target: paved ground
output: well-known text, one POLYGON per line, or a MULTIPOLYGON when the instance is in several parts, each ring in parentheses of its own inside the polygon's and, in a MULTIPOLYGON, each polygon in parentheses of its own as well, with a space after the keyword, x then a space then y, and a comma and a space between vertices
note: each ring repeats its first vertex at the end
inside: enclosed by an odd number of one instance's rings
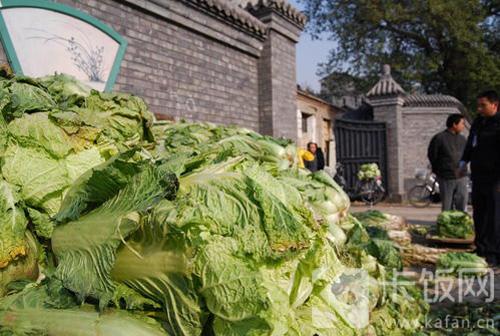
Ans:
MULTIPOLYGON (((403 217, 411 224, 428 225, 435 225, 437 217, 441 211, 440 204, 433 204, 426 208, 416 208, 410 205, 393 204, 385 203, 378 204, 372 207, 367 206, 361 203, 353 203, 351 206, 351 212, 361 212, 371 209, 375 209, 385 213, 391 214, 403 217)), ((497 303, 500 299, 500 268, 497 267, 492 269, 490 273, 484 278, 486 282, 483 281, 482 286, 489 288, 487 297, 494 298, 497 303), (490 284, 492 280, 494 284, 490 284)), ((464 298, 464 301, 471 303, 485 303, 486 295, 480 295, 478 296, 471 296, 464 298)), ((455 298, 459 297, 459 283, 455 280, 450 288, 453 288, 452 295, 455 298)), ((405 270, 413 272, 418 275, 421 273, 422 269, 419 267, 413 267, 409 268, 405 268, 405 270)), ((449 301, 442 303, 445 305, 450 305, 449 301)), ((472 214, 472 209, 469 208, 468 212, 472 214)), ((417 243, 423 243, 427 246, 424 242, 420 241, 417 243)))
MULTIPOLYGON (((403 217, 411 224, 430 225, 434 224, 437 217, 441 211, 441 207, 440 204, 433 204, 428 207, 424 208, 416 208, 410 205, 405 205, 386 203, 381 203, 376 205, 372 207, 367 206, 361 203, 355 203, 351 204, 351 211, 356 212, 365 211, 371 209, 375 209, 385 213, 387 213, 403 217)), ((469 211, 471 213, 472 210, 470 208, 469 211)))

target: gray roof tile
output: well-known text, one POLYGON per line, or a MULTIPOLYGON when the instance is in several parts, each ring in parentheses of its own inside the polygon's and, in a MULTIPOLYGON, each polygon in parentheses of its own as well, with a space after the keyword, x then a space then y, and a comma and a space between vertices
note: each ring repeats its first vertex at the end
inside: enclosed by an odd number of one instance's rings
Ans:
POLYGON ((449 107, 454 106, 459 108, 463 106, 459 100, 452 96, 440 94, 432 94, 428 95, 424 94, 413 94, 405 97, 403 106, 420 106, 424 107, 433 106, 438 107, 442 106, 445 107, 449 107))
POLYGON ((284 16, 302 28, 305 26, 307 19, 305 15, 285 0, 246 0, 247 3, 245 7, 249 12, 257 11, 263 7, 271 8, 277 11, 284 16))
POLYGON ((382 96, 389 95, 404 94, 406 93, 402 87, 393 79, 391 75, 390 66, 386 64, 384 66, 384 70, 382 75, 380 79, 374 87, 371 88, 367 94, 368 97, 382 96))
POLYGON ((248 30, 257 35, 262 37, 266 35, 267 29, 266 25, 252 15, 240 5, 238 1, 224 0, 182 0, 183 2, 191 4, 208 11, 215 15, 230 21, 246 30, 248 30))

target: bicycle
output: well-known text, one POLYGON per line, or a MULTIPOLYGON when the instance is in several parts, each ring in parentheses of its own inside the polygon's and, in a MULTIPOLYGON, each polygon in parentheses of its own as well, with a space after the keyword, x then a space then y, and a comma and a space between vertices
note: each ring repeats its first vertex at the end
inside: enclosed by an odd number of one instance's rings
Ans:
POLYGON ((357 180, 354 190, 348 190, 346 180, 344 176, 344 166, 340 163, 336 163, 336 173, 334 179, 337 183, 347 194, 352 201, 359 200, 370 206, 374 205, 380 202, 385 198, 386 192, 383 186, 381 176, 371 179, 357 180))
POLYGON ((429 206, 431 202, 436 203, 440 202, 439 184, 438 184, 436 176, 429 170, 420 170, 416 172, 415 178, 420 181, 413 187, 409 190, 408 195, 408 200, 411 205, 418 208, 423 208, 429 206))

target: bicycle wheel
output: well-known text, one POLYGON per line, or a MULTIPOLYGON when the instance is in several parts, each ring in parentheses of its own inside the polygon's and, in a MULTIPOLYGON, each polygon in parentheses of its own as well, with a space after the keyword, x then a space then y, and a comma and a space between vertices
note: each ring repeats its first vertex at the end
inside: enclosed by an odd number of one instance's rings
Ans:
POLYGON ((369 205, 373 205, 377 203, 382 199, 383 195, 379 191, 379 189, 376 184, 375 181, 369 180, 371 181, 366 181, 361 184, 360 189, 360 198, 365 204, 369 205))
POLYGON ((374 194, 373 204, 376 204, 384 200, 386 195, 385 190, 384 190, 380 188, 376 188, 374 194))
POLYGON ((408 193, 408 200, 411 205, 418 208, 423 208, 429 206, 429 205, 431 201, 431 194, 427 187, 424 185, 417 185, 412 188, 408 193))

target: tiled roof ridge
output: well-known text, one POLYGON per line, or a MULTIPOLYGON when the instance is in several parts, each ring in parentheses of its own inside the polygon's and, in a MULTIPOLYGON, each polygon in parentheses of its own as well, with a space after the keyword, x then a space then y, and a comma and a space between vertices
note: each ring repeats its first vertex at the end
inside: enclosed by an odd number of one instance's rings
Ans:
POLYGON ((405 97, 403 106, 423 106, 421 107, 430 106, 462 106, 462 103, 458 99, 454 97, 449 95, 439 94, 413 94, 405 97))
POLYGON ((183 2, 192 4, 198 7, 200 7, 210 12, 215 15, 230 21, 239 26, 261 37, 265 37, 267 30, 266 25, 256 18, 243 8, 232 3, 226 0, 182 0, 183 2))
POLYGON ((390 66, 386 64, 384 67, 383 73, 380 79, 374 87, 371 88, 367 94, 368 97, 381 96, 389 95, 406 94, 405 90, 392 78, 390 66))
POLYGON ((264 7, 273 9, 275 10, 293 22, 297 25, 302 28, 304 27, 307 21, 306 16, 292 5, 285 0, 255 0, 251 1, 248 1, 245 7, 249 12, 254 12, 264 7))

